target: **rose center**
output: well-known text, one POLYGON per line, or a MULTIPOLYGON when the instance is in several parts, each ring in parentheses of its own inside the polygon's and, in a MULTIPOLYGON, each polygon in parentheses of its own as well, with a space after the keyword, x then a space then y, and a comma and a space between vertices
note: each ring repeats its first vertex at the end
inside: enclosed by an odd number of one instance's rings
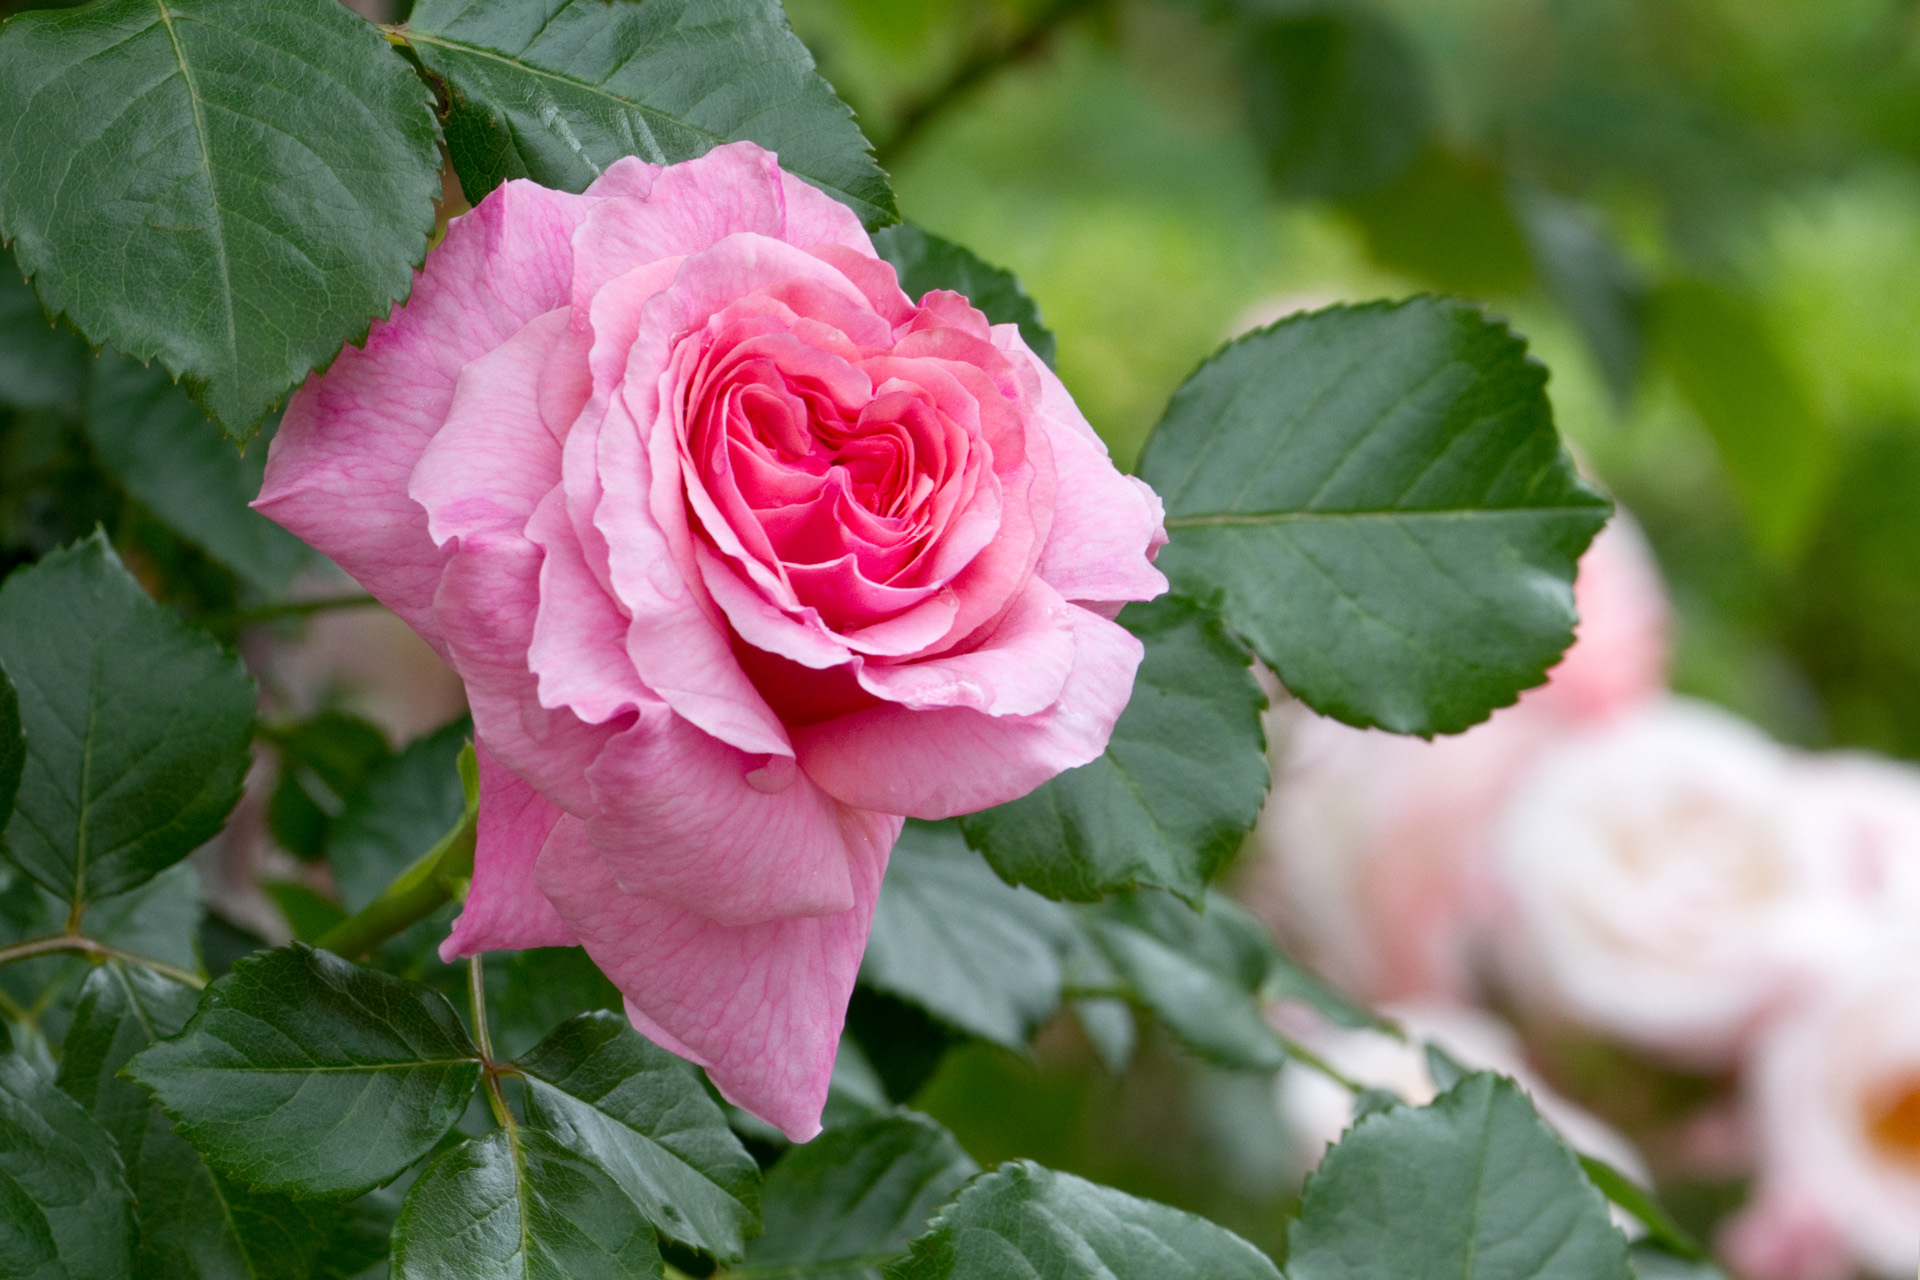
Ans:
POLYGON ((1890 1160, 1920 1172, 1920 1075, 1912 1075, 1899 1080, 1878 1091, 1865 1102, 1863 1109, 1868 1137, 1876 1152, 1890 1160))

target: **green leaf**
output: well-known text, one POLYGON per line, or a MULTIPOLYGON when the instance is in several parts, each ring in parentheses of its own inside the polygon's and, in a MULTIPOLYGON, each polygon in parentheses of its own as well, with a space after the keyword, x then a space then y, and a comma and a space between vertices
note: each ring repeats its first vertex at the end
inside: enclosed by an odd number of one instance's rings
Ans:
POLYGON ((90 340, 166 366, 229 434, 244 440, 285 392, 407 294, 433 224, 439 165, 429 93, 372 26, 330 0, 100 0, 77 9, 24 14, 6 24, 0 42, 0 226, 49 309, 67 315, 90 340))
POLYGON ((1523 341, 1464 302, 1422 297, 1399 303, 1336 308, 1287 319, 1228 345, 1177 391, 1142 455, 1141 474, 1164 498, 1173 539, 1158 560, 1177 588, 1218 603, 1224 618, 1303 702, 1349 723, 1423 735, 1463 730, 1543 680, 1573 636, 1572 582, 1577 559, 1609 513, 1609 503, 1579 480, 1553 426, 1542 367, 1527 357, 1523 341))
POLYGON ((1103 954, 1138 1002, 1152 1010, 1173 1035, 1193 1051, 1227 1067, 1272 1072, 1284 1065, 1287 1056, 1266 1023, 1256 1000, 1268 976, 1272 948, 1264 927, 1222 896, 1210 895, 1203 915, 1163 892, 1139 891, 1082 910, 1089 930, 1103 954))
POLYGON ((408 744, 402 752, 375 769, 358 792, 350 798, 330 831, 327 854, 345 910, 355 913, 369 904, 404 870, 445 835, 466 809, 466 799, 456 762, 472 732, 470 721, 463 717, 408 744))
POLYGON ((1263 12, 1272 6, 1243 1, 1239 7, 1247 14, 1234 42, 1242 52, 1249 120, 1277 187, 1287 195, 1310 198, 1346 196, 1384 186, 1404 171, 1433 127, 1433 97, 1417 53, 1390 20, 1367 7, 1335 3, 1285 5, 1278 17, 1263 12))
POLYGON ((485 967, 490 1028, 498 1056, 517 1057, 545 1037, 562 1020, 587 1011, 619 1008, 623 997, 580 947, 550 947, 487 955, 485 967))
POLYGON ((947 289, 964 295, 994 324, 1015 323, 1029 348, 1052 368, 1055 362, 1056 338, 1042 321, 1039 309, 1012 272, 989 264, 968 249, 908 222, 875 232, 873 242, 876 252, 896 268, 902 290, 917 302, 930 290, 947 289))
POLYGON ((1468 1076, 1425 1107, 1395 1107, 1358 1121, 1328 1153, 1306 1185, 1301 1208, 1287 1235, 1289 1280, 1628 1280, 1627 1241, 1610 1223, 1605 1200, 1585 1178, 1574 1155, 1539 1118, 1522 1092, 1510 1080, 1485 1072, 1468 1076))
POLYGON ((1652 1194, 1605 1161, 1584 1154, 1579 1156, 1580 1166, 1592 1183, 1610 1202, 1624 1210, 1646 1227, 1649 1239, 1663 1250, 1685 1261, 1697 1264, 1710 1261, 1710 1254, 1686 1229, 1679 1225, 1652 1194))
POLYGON ((505 179, 527 176, 548 187, 580 191, 616 160, 629 154, 658 165, 693 159, 722 142, 751 140, 779 154, 782 167, 849 205, 870 229, 899 220, 891 192, 849 110, 817 74, 809 51, 791 32, 777 0, 553 0, 511 5, 484 0, 419 0, 403 33, 424 67, 447 83, 453 107, 446 121, 446 143, 468 199, 476 202, 505 179))
POLYGON ((1837 449, 1830 426, 1816 411, 1802 378, 1789 366, 1757 305, 1750 299, 1701 281, 1680 279, 1662 286, 1652 300, 1655 347, 1685 398, 1711 434, 1745 516, 1762 550, 1782 559, 1792 559, 1810 535, 1835 472, 1837 449))
POLYGON ((1527 239, 1510 200, 1505 176, 1490 160, 1434 143, 1424 148, 1392 184, 1346 198, 1341 205, 1365 237, 1368 253, 1378 266, 1420 280, 1442 291, 1480 297, 1521 292, 1533 284, 1534 272, 1527 239))
POLYGON ((0 591, 0 660, 17 688, 28 753, 13 816, 6 830, 6 853, 38 882, 77 905, 133 888, 179 860, 216 833, 238 797, 249 760, 255 688, 237 658, 151 600, 122 566, 101 533, 9 576, 0 591))
POLYGON ((11 1045, 0 1026, 0 1274, 13 1280, 124 1280, 131 1275, 134 1238, 129 1193, 112 1140, 80 1105, 60 1091, 46 1071, 11 1045))
POLYGON ((322 858, 334 819, 341 815, 348 801, 391 756, 383 730, 362 718, 329 710, 302 722, 262 733, 274 747, 279 761, 279 777, 268 806, 268 824, 277 844, 305 860, 322 858))
POLYGON ((918 1005, 953 1027, 1022 1052, 1034 1029, 1057 1010, 1061 997, 1063 957, 1075 924, 1066 910, 1030 891, 1007 885, 968 847, 954 824, 909 821, 890 858, 860 975, 862 983, 918 1005))
POLYGON ((910 1241, 924 1231, 933 1213, 980 1170, 951 1134, 926 1116, 898 1110, 827 1132, 784 1156, 769 1174, 764 1193, 767 1230, 749 1245, 748 1265, 729 1274, 744 1280, 763 1274, 826 1280, 880 1280, 880 1265, 906 1253, 910 1241))
POLYGON ((1636 1280, 1728 1280, 1726 1274, 1710 1260, 1699 1260, 1678 1256, 1660 1247, 1639 1241, 1630 1248, 1629 1256, 1636 1280))
POLYGON ((48 319, 35 293, 18 272, 10 254, 0 250, 0 406, 21 409, 51 408, 74 414, 79 409, 82 391, 92 358, 85 341, 69 330, 57 327, 48 319))
POLYGON ((175 1132, 144 1089, 117 1073, 134 1054, 180 1029, 194 1011, 197 993, 141 969, 112 962, 94 969, 86 983, 63 1048, 58 1084, 110 1132, 125 1163, 134 1198, 140 1271, 146 1275, 217 1275, 259 1280, 309 1280, 323 1254, 351 1229, 352 1211, 344 1205, 251 1194, 210 1171, 195 1151, 175 1132))
POLYGON ((975 1181, 934 1220, 931 1231, 913 1243, 911 1259, 886 1268, 887 1280, 972 1280, 976 1277, 1031 1276, 1055 1280, 1280 1280, 1278 1268, 1252 1245, 1206 1219, 1023 1161, 1014 1161, 975 1181))
POLYGON ((637 1034, 611 1013, 595 1012, 569 1019, 517 1063, 527 1078, 526 1108, 529 1123, 548 1130, 560 1144, 597 1164, 664 1236, 726 1261, 740 1258, 746 1237, 758 1226, 758 1167, 729 1129, 724 1114, 686 1063, 637 1034))
POLYGON ((394 1280, 639 1280, 664 1274, 652 1229, 616 1183, 590 1159, 570 1151, 538 1129, 499 1131, 453 1148, 430 1163, 408 1192, 393 1234, 394 1280))
POLYGON ((227 976, 212 984, 183 1033, 136 1056, 128 1072, 153 1091, 178 1129, 215 1169, 257 1191, 346 1198, 391 1180, 435 1145, 461 1115, 483 1071, 475 1048, 445 997, 415 983, 363 968, 298 943, 237 962, 227 976))
POLYGON ((1249 669, 1249 655, 1212 614, 1186 599, 1173 596, 1124 608, 1118 619, 1145 643, 1146 653, 1131 696, 1102 758, 1058 776, 1025 797, 960 819, 967 838, 1008 881, 1025 884, 1050 897, 1092 901, 1115 890, 1142 885, 1162 886, 1198 902, 1209 879, 1223 867, 1257 819, 1270 779, 1260 715, 1267 701, 1249 669))
POLYGON ((259 493, 269 439, 254 439, 243 457, 163 370, 108 353, 93 363, 83 421, 99 461, 129 494, 171 528, 262 593, 278 591, 309 556, 302 541, 247 506, 259 493))
POLYGON ((1522 190, 1513 204, 1539 274, 1578 327, 1619 409, 1629 410, 1645 361, 1647 342, 1647 286, 1636 267, 1612 241, 1597 214, 1582 205, 1541 189, 1522 190))
POLYGON ((18 694, 4 670, 0 670, 0 830, 4 829, 5 822, 12 813, 26 758, 26 746, 22 731, 18 694))

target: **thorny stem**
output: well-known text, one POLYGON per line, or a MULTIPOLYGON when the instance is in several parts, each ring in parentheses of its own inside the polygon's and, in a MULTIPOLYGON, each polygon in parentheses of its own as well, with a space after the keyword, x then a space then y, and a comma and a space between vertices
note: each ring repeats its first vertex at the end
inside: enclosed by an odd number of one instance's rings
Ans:
POLYGON ((56 953, 72 953, 85 955, 101 960, 114 960, 139 966, 197 990, 204 989, 205 980, 197 974, 160 961, 125 952, 91 938, 69 932, 35 939, 0 948, 0 965, 56 953))
POLYGON ((875 145, 876 157, 883 167, 892 167, 929 124, 997 73, 1036 54, 1067 21, 1100 0, 1053 0, 1003 43, 979 48, 967 56, 939 85, 906 105, 893 132, 875 145))
POLYGON ((495 1059, 487 1017, 484 969, 482 955, 469 956, 469 1001, 475 1040, 484 1066, 484 1081, 489 1104, 497 1123, 511 1135, 516 1133, 518 1124, 507 1104, 499 1082, 500 1066, 495 1059))

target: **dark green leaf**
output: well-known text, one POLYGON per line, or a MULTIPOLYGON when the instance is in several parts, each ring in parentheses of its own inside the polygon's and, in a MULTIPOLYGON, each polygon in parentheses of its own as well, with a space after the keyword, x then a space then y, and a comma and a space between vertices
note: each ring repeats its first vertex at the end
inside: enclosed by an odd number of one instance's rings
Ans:
POLYGON ((1629 1280, 1627 1240, 1611 1225, 1605 1200, 1585 1178, 1573 1153, 1553 1134, 1514 1083, 1489 1072, 1469 1076, 1424 1107, 1397 1107, 1360 1120, 1326 1156, 1306 1186, 1299 1216, 1288 1230, 1288 1277, 1295 1280, 1629 1280))
POLYGON ((539 1130, 523 1128, 513 1133, 501 1131, 459 1145, 428 1165, 408 1193, 393 1235, 394 1280, 639 1280, 664 1274, 651 1227, 612 1179, 589 1159, 570 1151, 539 1130))
POLYGON ((1175 595, 1125 608, 1118 619, 1145 643, 1146 653, 1131 696, 1102 758, 1056 777, 1026 797, 961 819, 966 837, 1004 877, 1052 897, 1091 901, 1117 889, 1141 885, 1164 886, 1196 902, 1257 819, 1270 780, 1260 716, 1267 700, 1249 670, 1249 655, 1211 613, 1175 595))
POLYGON ((1266 1023, 1256 1000, 1267 977, 1272 946, 1263 926, 1220 895, 1210 897, 1203 915, 1168 894, 1141 890, 1083 910, 1089 931, 1128 989, 1187 1047, 1224 1066, 1271 1072, 1283 1065, 1287 1057, 1266 1023))
POLYGON ((283 915, 296 940, 312 943, 346 919, 346 913, 334 902, 309 886, 295 881, 269 881, 260 886, 283 915))
POLYGON ((1433 106, 1424 70, 1415 51, 1387 18, 1360 4, 1288 5, 1295 12, 1281 16, 1261 16, 1262 4, 1242 4, 1250 12, 1235 39, 1243 54, 1249 118, 1276 184, 1286 195, 1340 198, 1390 183, 1406 168, 1432 128, 1433 106))
POLYGON ((596 1012, 569 1019, 518 1062, 528 1079, 527 1112, 529 1123, 547 1129, 562 1145, 596 1162, 666 1237, 726 1261, 740 1258, 746 1237, 758 1224, 758 1169, 727 1125, 724 1115, 686 1063, 637 1034, 611 1013, 596 1012))
POLYGON ((1543 368, 1528 358, 1522 340, 1466 303, 1425 297, 1292 317, 1228 345, 1178 390, 1142 456, 1141 473, 1165 499, 1173 540, 1158 560, 1178 588, 1219 602, 1224 619, 1305 703, 1349 723, 1424 735, 1465 729, 1540 681, 1572 639, 1572 582, 1578 556, 1607 517, 1609 504, 1579 480, 1552 424, 1543 368))
POLYGON ((1837 453, 1832 431, 1815 409, 1806 385, 1784 358, 1756 302, 1702 281, 1678 280, 1663 286, 1653 298, 1653 331, 1658 351, 1686 400, 1712 435, 1732 486, 1760 546, 1777 557, 1792 558, 1810 534, 1834 474, 1837 453))
POLYGON ((814 70, 811 54, 789 29, 777 0, 554 0, 510 6, 485 0, 418 0, 406 29, 407 40, 426 68, 447 82, 454 106, 445 126, 448 147, 468 198, 475 202, 504 180, 528 176, 546 186, 579 191, 616 160, 629 154, 660 165, 692 159, 725 141, 751 140, 779 154, 782 167, 848 204, 870 228, 897 221, 892 192, 846 107, 814 70))
POLYGON ((880 1280, 880 1265, 905 1253, 911 1240, 923 1232, 934 1212, 980 1170, 949 1133, 927 1117, 909 1111, 878 1115, 846 1128, 830 1130, 806 1145, 794 1148, 773 1167, 764 1191, 767 1232, 750 1243, 748 1265, 735 1273, 743 1280, 764 1273, 824 1280, 880 1280))
POLYGON ((12 812, 25 761, 26 748, 22 730, 17 692, 4 670, 0 670, 0 831, 12 812))
POLYGON ((577 1014, 602 1009, 619 1009, 622 999, 621 994, 579 947, 555 947, 491 954, 486 959, 488 1006, 493 1041, 499 1056, 515 1058, 533 1046, 563 1020, 577 1014))
POLYGON ((263 1280, 310 1280, 321 1256, 347 1232, 352 1214, 347 1206, 249 1193, 209 1170, 194 1150, 175 1132, 144 1089, 117 1073, 134 1054, 180 1029, 194 1010, 197 993, 138 968, 111 963, 96 968, 87 980, 64 1046, 57 1083, 92 1113, 116 1140, 135 1199, 139 1268, 144 1276, 216 1276, 263 1280))
POLYGON ((930 290, 945 289, 964 294, 993 324, 1016 323, 1028 347, 1050 367, 1054 366, 1056 342, 1053 334, 1043 323, 1038 308, 1012 272, 988 264, 970 250, 907 222, 878 231, 873 237, 875 250, 896 268, 902 290, 917 302, 930 290))
POLYGON ((1645 361, 1647 285, 1635 267, 1608 236, 1597 215, 1580 204, 1540 190, 1528 190, 1514 202, 1533 259, 1542 278, 1580 330, 1618 408, 1629 408, 1645 361))
POLYGON ((1267 933, 1268 970, 1260 993, 1269 1001, 1291 1000, 1306 1004, 1335 1025, 1351 1028, 1380 1030, 1398 1036, 1398 1030, 1366 1006, 1348 998, 1280 951, 1267 933))
POLYGON ((1385 269, 1417 279, 1445 292, 1481 297, 1520 292, 1532 285, 1533 273, 1528 242, 1512 206, 1503 174, 1491 161, 1434 143, 1425 147, 1400 176, 1390 184, 1343 200, 1342 207, 1365 237, 1368 256, 1385 269))
POLYGON ((309 556, 304 543, 247 506, 260 490, 269 439, 254 439, 243 457, 163 370, 108 353, 93 363, 84 417, 88 436, 102 464, 131 496, 187 540, 265 594, 280 589, 309 556))
POLYGON ((152 601, 122 566, 101 534, 10 575, 0 590, 0 659, 18 689, 28 751, 16 807, 6 832, 7 854, 45 887, 79 904, 133 888, 177 861, 216 832, 241 792, 253 722, 254 687, 238 659, 152 601))
POLYGON ((91 355, 84 340, 68 330, 55 327, 45 313, 31 287, 20 276, 10 254, 0 250, 0 406, 21 409, 49 408, 77 413, 91 355))
POLYGON ((1633 1245, 1628 1253, 1636 1280, 1728 1280, 1726 1274, 1709 1260, 1699 1260, 1678 1256, 1655 1245, 1642 1242, 1633 1245))
POLYGON ((377 768, 347 805, 331 829, 327 851, 343 906, 351 913, 365 908, 399 874, 442 838, 465 811, 466 801, 456 762, 473 729, 464 717, 410 743, 399 755, 377 768))
POLYGON ((886 1268, 888 1280, 972 1280, 976 1277, 1030 1276, 1056 1280, 1280 1280, 1278 1268, 1252 1245, 1205 1219, 1024 1161, 1014 1161, 973 1182, 934 1221, 931 1231, 913 1243, 912 1259, 886 1268))
POLYGON ((909 822, 891 856, 861 970, 862 983, 916 1004, 956 1028, 1021 1051, 1035 1028, 1059 1007, 1063 977, 1062 958, 1075 923, 1065 909, 1031 892, 1006 885, 966 844, 955 825, 909 822))
POLYGON ((306 1196, 354 1196, 388 1181, 432 1148, 461 1115, 482 1071, 475 1049, 447 1000, 431 990, 296 943, 237 963, 229 974, 211 986, 185 1032, 138 1055, 127 1070, 152 1090, 182 1133, 215 1169, 257 1191, 277 1191, 306 1196))
POLYGON ((333 821, 342 814, 346 803, 391 756, 383 730, 361 718, 330 710, 296 724, 272 731, 268 736, 279 757, 279 778, 268 807, 268 825, 277 844, 305 860, 322 858, 333 821))
POLYGON ((231 436, 249 437, 276 399, 407 293, 433 223, 439 165, 429 93, 372 26, 331 0, 99 0, 78 9, 20 15, 0 35, 0 226, 49 309, 66 314, 90 339, 168 368, 231 436))
POLYGON ((112 1140, 84 1109, 56 1087, 49 1073, 23 1053, 15 1052, 0 1028, 0 1275, 9 1280, 124 1280, 131 1275, 134 1238, 129 1193, 112 1140))

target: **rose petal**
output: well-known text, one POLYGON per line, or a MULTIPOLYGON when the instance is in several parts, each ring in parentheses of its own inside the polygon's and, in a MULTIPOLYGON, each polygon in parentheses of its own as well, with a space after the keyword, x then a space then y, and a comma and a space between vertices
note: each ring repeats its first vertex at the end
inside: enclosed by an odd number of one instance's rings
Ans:
POLYGON ((1088 763, 1104 752, 1113 727, 1130 696, 1134 674, 1145 652, 1141 643, 1123 628, 1077 606, 1070 606, 1076 644, 1074 666, 1058 702, 1038 715, 995 717, 965 708, 913 711, 897 705, 882 706, 793 731, 801 767, 829 794, 854 807, 929 819, 944 818, 1020 798, 1061 771, 1088 763))
POLYGON ((1086 612, 1066 603, 1050 586, 1036 578, 1029 583, 990 635, 969 652, 891 665, 865 663, 858 673, 861 686, 879 698, 917 711, 962 706, 993 716, 1026 716, 1042 713, 1059 701, 1076 663, 1076 615, 1086 612))
POLYGON ((494 760, 483 742, 475 741, 480 791, 474 871, 463 908, 439 950, 443 962, 489 950, 578 945, 578 940, 533 881, 538 854, 563 812, 494 760))
POLYGON ((845 808, 824 794, 784 756, 756 757, 742 753, 668 712, 650 713, 611 742, 587 771, 597 805, 587 830, 623 891, 657 899, 733 927, 782 917, 829 916, 849 910, 856 902, 850 876, 849 819, 845 808))
POLYGON ((802 1142, 818 1133, 847 1004, 864 950, 887 854, 901 827, 899 818, 847 811, 854 908, 839 915, 790 919, 740 927, 722 926, 691 912, 623 893, 578 819, 562 818, 541 855, 535 879, 600 967, 626 995, 629 1020, 662 1047, 702 1065, 724 1096, 802 1142))
POLYGON ((513 180, 496 189, 473 212, 455 219, 417 277, 409 301, 372 326, 364 348, 345 347, 326 374, 315 375, 293 396, 269 451, 264 483, 255 507, 326 554, 438 648, 443 644, 431 607, 444 557, 428 535, 425 513, 407 494, 408 477, 444 418, 462 368, 568 298, 572 272, 571 234, 592 200, 513 180))

